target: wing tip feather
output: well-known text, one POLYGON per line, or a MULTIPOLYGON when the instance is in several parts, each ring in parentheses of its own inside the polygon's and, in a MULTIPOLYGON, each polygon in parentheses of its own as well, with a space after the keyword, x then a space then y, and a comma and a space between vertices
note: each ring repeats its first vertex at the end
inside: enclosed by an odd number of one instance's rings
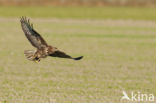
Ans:
POLYGON ((82 56, 75 58, 72 59, 76 60, 80 60, 84 57, 82 56))
POLYGON ((21 16, 20 19, 21 24, 26 24, 24 23, 28 24, 33 30, 33 25, 34 24, 30 23, 30 19, 25 16, 21 16))

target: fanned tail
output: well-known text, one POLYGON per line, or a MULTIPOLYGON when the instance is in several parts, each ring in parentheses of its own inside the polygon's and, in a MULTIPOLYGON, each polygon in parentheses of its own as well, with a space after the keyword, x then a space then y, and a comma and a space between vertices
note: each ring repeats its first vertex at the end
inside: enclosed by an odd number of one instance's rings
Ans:
POLYGON ((24 53, 27 59, 33 61, 34 59, 34 57, 35 51, 31 50, 25 50, 24 53))

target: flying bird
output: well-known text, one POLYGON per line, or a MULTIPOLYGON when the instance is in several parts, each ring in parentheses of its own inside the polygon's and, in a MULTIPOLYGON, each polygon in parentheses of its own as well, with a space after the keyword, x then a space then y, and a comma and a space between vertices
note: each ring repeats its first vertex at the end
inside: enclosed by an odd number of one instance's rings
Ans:
POLYGON ((34 25, 30 23, 30 20, 25 17, 21 17, 20 20, 22 29, 25 35, 29 41, 32 45, 33 46, 37 49, 35 50, 25 50, 24 53, 27 59, 32 61, 39 62, 41 58, 46 58, 48 56, 55 57, 66 58, 75 60, 79 60, 83 58, 83 56, 78 57, 74 58, 59 50, 57 48, 47 44, 46 42, 36 30, 34 30, 33 26, 34 25))

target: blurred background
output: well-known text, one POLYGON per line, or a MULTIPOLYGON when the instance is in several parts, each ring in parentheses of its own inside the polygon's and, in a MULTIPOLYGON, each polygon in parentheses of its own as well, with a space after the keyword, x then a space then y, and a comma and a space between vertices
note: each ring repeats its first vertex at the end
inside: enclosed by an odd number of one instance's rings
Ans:
POLYGON ((155 90, 156 82, 156 55, 155 57, 156 49, 156 0, 0 0, 0 103, 119 103, 122 96, 122 90, 126 91, 128 94, 132 92, 145 94, 154 94, 156 97, 156 88, 155 90), (26 50, 35 50, 26 38, 21 28, 20 21, 20 16, 27 16, 34 25, 35 30, 41 34, 48 44, 55 46, 59 49, 75 57, 82 55, 85 57, 81 60, 76 62, 71 60, 49 57, 45 59, 42 59, 40 63, 35 63, 26 59, 23 53, 26 50))
POLYGON ((0 0, 0 5, 4 5, 6 6, 10 5, 19 6, 37 5, 43 5, 41 6, 45 5, 44 6, 48 5, 63 6, 154 6, 156 5, 156 1, 154 0, 0 0))
POLYGON ((40 17, 59 18, 68 18, 87 19, 124 19, 143 20, 156 20, 156 13, 154 13, 156 2, 155 0, 0 0, 0 16, 9 17, 17 17, 25 15, 32 17, 40 17))

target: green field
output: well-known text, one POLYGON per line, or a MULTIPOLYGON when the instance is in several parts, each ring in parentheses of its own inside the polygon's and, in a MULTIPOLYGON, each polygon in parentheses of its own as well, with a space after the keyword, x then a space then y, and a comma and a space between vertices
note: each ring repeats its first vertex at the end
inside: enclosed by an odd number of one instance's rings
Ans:
POLYGON ((0 7, 0 16, 7 17, 17 17, 25 15, 28 16, 34 17, 55 18, 66 18, 83 19, 125 19, 142 20, 156 20, 156 15, 155 10, 156 8, 151 8, 133 7, 39 7, 35 6, 37 7, 0 7))
POLYGON ((59 12, 53 11, 48 15, 48 9, 38 8, 42 12, 35 12, 37 8, 25 8, 27 10, 22 13, 23 8, 14 8, 1 7, 0 12, 1 17, 0 18, 0 103, 119 103, 123 90, 129 93, 132 91, 150 94, 153 93, 156 97, 156 55, 155 57, 156 49, 156 21, 154 21, 156 16, 153 9, 139 8, 116 8, 124 11, 128 9, 130 11, 135 11, 133 12, 128 12, 127 15, 116 15, 113 13, 117 13, 114 8, 109 8, 105 9, 95 8, 95 10, 92 8, 87 9, 87 13, 81 8, 76 8, 72 9, 66 8, 55 8, 56 10, 60 10, 59 12), (73 56, 78 56, 83 55, 85 58, 80 61, 76 61, 65 59, 47 57, 46 59, 42 59, 40 63, 36 63, 27 60, 23 54, 24 50, 29 50, 34 49, 29 43, 21 29, 19 19, 21 15, 32 17, 30 21, 34 23, 34 28, 43 36, 48 43, 60 49, 73 56), (105 11, 105 13, 97 13, 96 10, 105 11), (145 16, 140 16, 144 14, 152 14, 152 16, 147 15, 145 16), (139 15, 138 9, 142 11, 139 15), (78 13, 78 14, 74 12, 75 9, 78 13), (149 10, 152 12, 145 12, 149 10), (107 12, 108 9, 111 12, 107 12))

